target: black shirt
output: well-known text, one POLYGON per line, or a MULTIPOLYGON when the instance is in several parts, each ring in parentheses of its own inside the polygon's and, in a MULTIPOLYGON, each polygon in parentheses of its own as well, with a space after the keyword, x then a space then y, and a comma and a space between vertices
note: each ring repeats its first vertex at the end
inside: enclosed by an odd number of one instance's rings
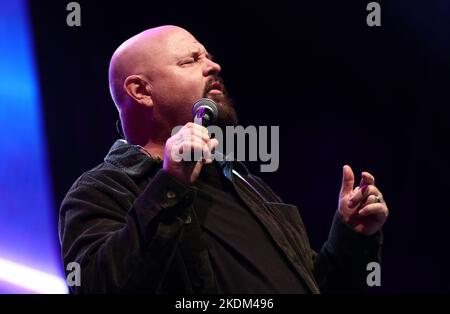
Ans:
POLYGON ((207 212, 203 226, 205 239, 210 249, 210 256, 219 292, 224 293, 306 293, 306 289, 302 280, 289 263, 275 244, 264 227, 238 197, 227 178, 220 174, 217 163, 204 165, 196 184, 199 188, 194 207, 206 208, 207 212))

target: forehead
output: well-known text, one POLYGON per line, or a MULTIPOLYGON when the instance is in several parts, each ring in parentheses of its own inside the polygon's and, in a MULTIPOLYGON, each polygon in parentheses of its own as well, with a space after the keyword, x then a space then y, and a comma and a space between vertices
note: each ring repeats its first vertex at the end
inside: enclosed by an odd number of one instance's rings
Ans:
POLYGON ((191 53, 196 52, 206 52, 205 47, 194 37, 189 33, 185 32, 181 32, 174 34, 168 38, 167 43, 168 52, 174 56, 180 56, 191 53))

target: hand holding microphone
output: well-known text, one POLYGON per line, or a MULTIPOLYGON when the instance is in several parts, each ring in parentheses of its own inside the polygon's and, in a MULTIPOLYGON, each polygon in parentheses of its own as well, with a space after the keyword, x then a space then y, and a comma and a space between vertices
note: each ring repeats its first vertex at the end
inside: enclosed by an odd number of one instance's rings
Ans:
POLYGON ((211 139, 206 128, 216 120, 218 115, 218 111, 216 103, 210 99, 202 98, 195 103, 192 110, 194 123, 190 122, 185 125, 174 135, 166 141, 164 156, 163 169, 183 182, 190 184, 194 182, 199 176, 203 163, 212 163, 211 155, 214 149, 218 144, 217 139, 211 139), (199 156, 198 160, 193 160, 185 157, 193 155, 199 156))

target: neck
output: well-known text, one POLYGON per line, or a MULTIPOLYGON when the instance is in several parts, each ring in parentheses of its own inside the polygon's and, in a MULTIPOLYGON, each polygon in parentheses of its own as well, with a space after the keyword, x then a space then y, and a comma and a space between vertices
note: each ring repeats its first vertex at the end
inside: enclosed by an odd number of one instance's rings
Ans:
POLYGON ((157 158, 158 156, 162 161, 164 158, 164 154, 165 142, 155 141, 154 141, 150 139, 147 143, 147 144, 142 146, 153 158, 157 158))
POLYGON ((151 117, 138 117, 134 114, 133 119, 128 120, 127 127, 125 129, 125 134, 128 142, 135 145, 138 145, 144 148, 146 152, 151 154, 153 158, 159 157, 163 161, 164 153, 165 143, 170 136, 170 131, 161 131, 169 129, 167 126, 152 120, 151 117))
POLYGON ((171 130, 165 126, 157 123, 151 123, 150 126, 149 134, 145 141, 142 142, 141 146, 147 151, 154 157, 159 157, 162 161, 164 158, 164 153, 165 145, 167 140, 171 135, 171 130), (165 129, 167 131, 161 131, 165 129))

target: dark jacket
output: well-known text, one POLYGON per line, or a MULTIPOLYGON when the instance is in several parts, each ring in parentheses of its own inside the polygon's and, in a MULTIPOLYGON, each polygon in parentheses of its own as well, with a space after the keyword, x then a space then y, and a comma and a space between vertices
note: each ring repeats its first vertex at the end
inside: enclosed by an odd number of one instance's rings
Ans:
MULTIPOLYGON (((158 294, 177 293, 183 294, 198 293, 216 293, 215 275, 210 262, 207 245, 202 237, 203 212, 193 206, 197 188, 183 183, 161 169, 163 162, 152 158, 136 146, 119 139, 114 144, 102 164, 85 173, 74 183, 62 203, 60 211, 59 232, 64 263, 77 262, 81 265, 81 286, 70 288, 77 293, 145 292, 158 294)), ((306 286, 312 293, 327 292, 350 292, 361 291, 366 288, 367 262, 379 262, 381 244, 381 233, 368 237, 354 232, 336 215, 327 241, 318 255, 311 249, 306 231, 296 206, 284 203, 261 179, 249 173, 242 163, 223 160, 220 164, 224 175, 229 179, 240 198, 267 229, 273 239, 302 278, 306 286), (269 211, 278 216, 281 225, 270 218, 269 211), (244 181, 233 173, 233 169, 243 177, 244 181)))

